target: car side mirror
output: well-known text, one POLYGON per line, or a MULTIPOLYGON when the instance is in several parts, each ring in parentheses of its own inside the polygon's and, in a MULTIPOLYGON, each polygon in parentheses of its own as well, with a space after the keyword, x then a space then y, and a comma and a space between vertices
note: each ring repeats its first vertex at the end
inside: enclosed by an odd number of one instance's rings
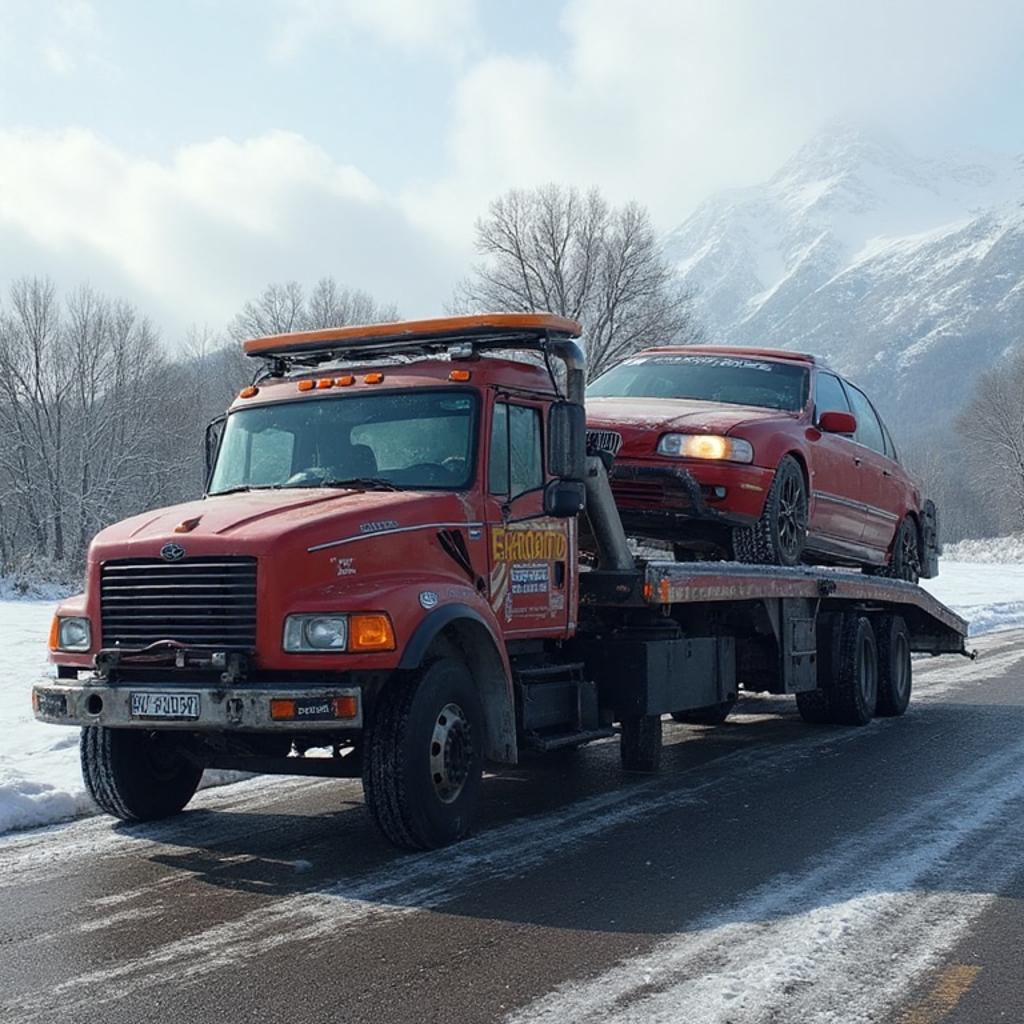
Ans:
POLYGON ((556 518, 572 518, 580 514, 585 508, 585 486, 582 482, 565 480, 553 480, 546 484, 543 495, 543 504, 544 514, 556 518))
POLYGON ((826 411, 819 416, 818 425, 823 432, 847 435, 855 434, 857 427, 857 421, 855 416, 849 412, 833 411, 826 411))

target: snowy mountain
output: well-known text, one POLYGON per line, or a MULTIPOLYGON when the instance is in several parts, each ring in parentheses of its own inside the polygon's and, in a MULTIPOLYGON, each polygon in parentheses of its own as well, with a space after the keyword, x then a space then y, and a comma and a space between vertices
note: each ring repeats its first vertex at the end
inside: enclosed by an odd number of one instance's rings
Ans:
POLYGON ((972 381, 1024 338, 1024 159, 971 152, 931 160, 915 157, 886 135, 846 122, 835 122, 810 141, 765 184, 712 196, 666 239, 665 252, 683 280, 698 289, 697 307, 713 342, 787 348, 815 353, 868 389, 898 436, 908 439, 934 433, 970 397, 972 381))

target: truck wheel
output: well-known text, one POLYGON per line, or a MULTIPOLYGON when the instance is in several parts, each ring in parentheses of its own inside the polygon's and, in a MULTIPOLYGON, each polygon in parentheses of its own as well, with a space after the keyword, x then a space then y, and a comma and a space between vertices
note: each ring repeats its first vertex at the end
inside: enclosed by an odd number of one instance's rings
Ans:
POLYGON ((800 465, 790 454, 780 460, 760 518, 753 526, 734 528, 733 533, 733 546, 736 560, 753 564, 767 564, 785 566, 794 566, 800 563, 806 538, 809 513, 809 505, 807 485, 800 465))
POLYGON ((197 790, 204 769, 185 755, 180 738, 172 732, 120 729, 93 726, 83 728, 80 741, 80 755, 83 779, 89 795, 103 811, 124 821, 150 821, 176 814, 184 808, 197 790))
POLYGON ((873 629, 868 618, 851 613, 841 616, 837 670, 827 699, 836 723, 851 725, 865 725, 874 717, 878 696, 878 657, 873 629))
POLYGON ((893 717, 902 715, 909 705, 912 687, 912 667, 909 631, 903 618, 898 615, 884 615, 877 620, 876 631, 878 662, 878 698, 876 712, 879 716, 893 717))
POLYGON ((444 658, 428 664, 410 684, 388 687, 381 696, 368 729, 362 781, 367 805, 378 827, 394 845, 411 849, 434 849, 456 841, 467 832, 479 794, 483 768, 484 735, 483 712, 477 689, 467 667, 456 659, 444 658))
POLYGON ((662 723, 660 715, 652 715, 630 714, 622 716, 620 721, 621 727, 620 755, 622 765, 625 770, 651 773, 657 771, 660 765, 662 742, 662 723))
POLYGON ((708 706, 672 712, 671 716, 674 721, 682 723, 714 726, 724 723, 733 709, 736 702, 734 698, 708 706))

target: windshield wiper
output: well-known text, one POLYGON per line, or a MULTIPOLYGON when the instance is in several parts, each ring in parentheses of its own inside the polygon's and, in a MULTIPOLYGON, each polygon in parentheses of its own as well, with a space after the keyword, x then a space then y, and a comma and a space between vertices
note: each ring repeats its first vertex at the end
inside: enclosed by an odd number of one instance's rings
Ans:
POLYGON ((215 492, 210 492, 209 497, 229 495, 244 492, 248 492, 257 490, 280 489, 282 485, 278 484, 258 485, 245 484, 235 486, 215 492))
POLYGON ((323 487, 397 491, 399 488, 389 480, 375 477, 358 477, 343 479, 334 479, 330 478, 323 480, 319 486, 323 487))

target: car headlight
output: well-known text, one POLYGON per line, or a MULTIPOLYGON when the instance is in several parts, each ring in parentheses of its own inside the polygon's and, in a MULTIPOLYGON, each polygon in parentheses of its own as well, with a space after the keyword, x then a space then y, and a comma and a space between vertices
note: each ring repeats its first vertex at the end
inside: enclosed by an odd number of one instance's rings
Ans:
POLYGON ((661 436, 656 449, 659 454, 683 458, 751 463, 754 456, 753 447, 747 440, 715 435, 671 433, 661 436))
POLYGON ((381 612, 368 612, 349 615, 307 614, 296 614, 287 616, 284 623, 283 646, 285 651, 296 653, 325 652, 335 653, 345 651, 352 653, 396 650, 394 630, 389 615, 381 612))
POLYGON ((71 651, 88 651, 91 646, 91 627, 90 620, 85 617, 55 617, 49 647, 54 650, 71 651))

